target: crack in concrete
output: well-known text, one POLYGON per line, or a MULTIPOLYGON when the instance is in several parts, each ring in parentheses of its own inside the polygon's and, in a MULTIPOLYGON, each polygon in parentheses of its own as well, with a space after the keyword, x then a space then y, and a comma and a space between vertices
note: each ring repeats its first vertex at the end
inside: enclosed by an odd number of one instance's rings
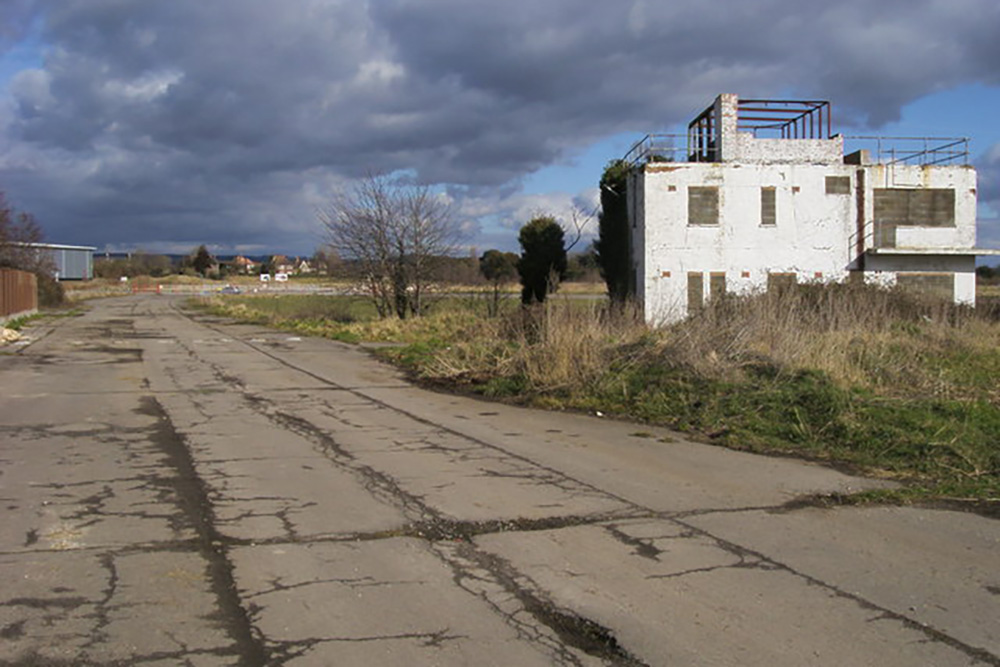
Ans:
MULTIPOLYGON (((571 646, 618 664, 641 665, 636 659, 619 646, 610 631, 589 620, 558 609, 538 591, 537 587, 496 556, 478 549, 470 540, 474 535, 488 532, 484 526, 459 526, 464 522, 448 522, 420 499, 405 492, 388 476, 365 466, 349 466, 369 479, 378 479, 377 488, 385 490, 407 511, 415 511, 424 518, 403 530, 370 535, 370 539, 407 534, 428 540, 434 546, 448 545, 461 551, 461 558, 449 557, 440 551, 442 560, 452 568, 457 585, 484 600, 521 633, 525 629, 517 615, 525 611, 538 623, 558 635, 563 644, 542 643, 565 664, 580 664, 566 647, 571 646), (512 612, 503 610, 499 604, 465 584, 469 581, 485 582, 490 580, 519 601, 522 609, 512 612), (476 573, 475 569, 488 574, 486 578, 476 573)), ((342 386, 280 357, 272 352, 244 340, 239 340, 246 346, 288 368, 304 374, 326 385, 341 389, 379 407, 406 416, 418 423, 497 452, 506 458, 516 459, 538 471, 545 471, 565 484, 572 484, 577 493, 583 486, 590 492, 613 499, 630 508, 637 517, 656 516, 686 529, 689 535, 704 537, 738 558, 738 564, 720 567, 749 567, 782 570, 852 601, 863 608, 880 612, 912 629, 922 632, 929 640, 943 643, 987 664, 1000 666, 1000 658, 983 649, 970 646, 942 632, 827 583, 759 553, 723 539, 684 521, 685 518, 723 511, 794 511, 803 507, 824 506, 829 497, 813 496, 797 498, 776 507, 700 510, 669 515, 654 512, 594 486, 571 478, 556 470, 536 463, 528 458, 391 405, 359 390, 342 386)), ((304 419, 294 417, 302 435, 322 433, 322 441, 332 441, 329 436, 304 419)), ((247 393, 243 382, 217 370, 219 378, 247 393)), ((665 576, 679 576, 719 568, 703 568, 665 576)), ((538 626, 525 637, 538 641, 538 626)), ((259 404, 264 399, 253 397, 259 404)), ((329 451, 335 452, 340 448, 332 447, 329 451)), ((341 465, 345 458, 341 453, 341 465)))
POLYGON ((718 571, 733 569, 752 569, 775 570, 780 569, 760 560, 748 559, 744 557, 738 562, 732 564, 692 568, 685 570, 666 574, 654 575, 649 575, 644 578, 651 580, 663 580, 687 577, 692 575, 710 573, 718 571))
POLYGON ((405 633, 382 635, 347 637, 334 637, 299 639, 282 642, 267 642, 273 656, 271 664, 276 666, 285 665, 290 661, 305 656, 316 647, 321 645, 339 643, 344 644, 415 640, 419 642, 421 646, 428 648, 439 648, 449 642, 468 638, 463 635, 451 634, 448 628, 434 632, 418 633, 405 633))
POLYGON ((0 607, 24 607, 34 609, 57 609, 72 610, 91 603, 86 597, 76 597, 38 598, 20 597, 11 599, 1 604, 0 607))
POLYGON ((634 537, 623 532, 615 524, 611 524, 604 527, 615 539, 624 544, 633 548, 633 553, 641 557, 656 561, 659 560, 658 556, 664 552, 655 546, 650 540, 646 540, 634 537))
POLYGON ((511 625, 521 638, 548 648, 557 664, 578 666, 583 664, 569 647, 610 663, 627 667, 645 667, 644 663, 622 646, 608 628, 568 610, 559 608, 530 578, 519 572, 498 555, 486 552, 469 543, 455 543, 439 547, 438 552, 444 562, 452 568, 453 580, 457 586, 482 600, 511 625), (533 619, 533 623, 520 619, 524 611, 533 619), (517 608, 510 608, 509 599, 518 601, 517 608))
POLYGON ((268 582, 271 588, 243 594, 245 599, 252 600, 277 593, 284 593, 296 590, 331 584, 342 585, 352 589, 363 589, 395 586, 400 585, 426 585, 427 582, 418 580, 378 580, 369 576, 365 577, 317 579, 291 584, 282 584, 279 579, 272 579, 268 582))
MULTIPOLYGON (((724 539, 675 517, 671 520, 686 528, 694 534, 715 542, 718 547, 740 558, 752 557, 757 560, 753 567, 762 567, 767 569, 786 572, 810 584, 830 591, 834 596, 851 601, 863 609, 876 612, 881 616, 895 621, 910 629, 920 632, 929 640, 938 642, 964 653, 974 660, 996 667, 1000 667, 1000 657, 983 648, 971 646, 929 625, 917 621, 903 614, 870 601, 855 593, 848 592, 835 585, 803 572, 762 553, 724 539)), ((724 568, 733 566, 720 566, 724 568)))
POLYGON ((192 662, 192 658, 209 657, 230 658, 237 657, 231 648, 190 649, 185 647, 178 651, 161 651, 132 656, 126 659, 92 660, 85 651, 75 658, 58 658, 40 655, 37 650, 26 653, 13 662, 0 659, 0 667, 128 667, 149 663, 170 663, 185 667, 195 667, 202 662, 192 662))
POLYGON ((100 564, 108 573, 108 584, 103 593, 103 598, 95 603, 95 611, 86 616, 96 620, 96 625, 87 640, 82 646, 86 649, 102 644, 107 639, 106 628, 111 624, 110 613, 110 606, 117 592, 119 581, 119 575, 114 554, 105 552, 99 559, 100 564))
POLYGON ((143 410, 158 421, 151 439, 161 450, 175 475, 172 479, 179 505, 195 530, 200 553, 207 562, 208 578, 211 583, 218 607, 217 618, 237 647, 242 666, 257 667, 267 664, 268 656, 260 640, 254 633, 246 612, 240 603, 233 575, 233 567, 223 540, 215 526, 214 510, 210 501, 204 483, 197 475, 191 455, 183 437, 175 431, 169 417, 155 398, 147 396, 142 399, 143 410))
MULTIPOLYGON (((462 543, 476 554, 475 560, 482 564, 495 563, 494 557, 473 546, 471 540, 477 535, 508 530, 543 530, 608 520, 649 515, 619 512, 589 517, 561 517, 546 519, 521 519, 510 521, 453 521, 428 505, 423 499, 402 489, 393 477, 356 461, 354 456, 343 450, 330 435, 304 418, 273 410, 265 399, 247 390, 245 384, 208 360, 202 360, 201 364, 210 368, 217 379, 231 385, 256 412, 314 442, 332 463, 355 474, 369 492, 390 502, 408 516, 421 517, 403 528, 367 535, 368 539, 409 536, 435 543, 450 541, 462 543)), ((506 578, 491 572, 492 576, 510 588, 508 592, 520 601, 523 612, 531 616, 533 624, 544 626, 557 635, 561 642, 542 642, 541 646, 557 658, 561 664, 580 664, 569 647, 603 659, 613 659, 617 664, 642 665, 619 645, 611 631, 590 620, 557 609, 537 596, 517 588, 515 578, 506 578)), ((593 486, 576 481, 553 469, 538 465, 524 457, 511 455, 503 450, 427 420, 421 419, 355 391, 350 391, 361 399, 375 403, 380 408, 404 414, 442 433, 446 433, 477 444, 536 472, 534 480, 555 484, 570 492, 609 495, 593 486)), ((513 614, 502 614, 502 618, 515 627, 525 624, 513 614)), ((453 571, 462 564, 453 559, 444 560, 453 571)), ((631 503, 617 498, 624 507, 638 509, 631 503)), ((537 641, 540 634, 537 630, 529 635, 537 641)), ((273 356, 257 347, 249 345, 260 353, 273 356)), ((285 361, 275 358, 281 365, 290 366, 285 361)), ((316 378, 327 384, 334 384, 323 378, 316 378)), ((437 552, 441 558, 445 552, 437 552)))

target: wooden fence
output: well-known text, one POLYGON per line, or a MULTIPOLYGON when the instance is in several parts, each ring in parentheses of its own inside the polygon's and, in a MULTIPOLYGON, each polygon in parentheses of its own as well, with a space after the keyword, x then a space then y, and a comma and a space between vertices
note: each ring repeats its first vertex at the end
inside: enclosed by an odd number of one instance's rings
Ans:
POLYGON ((37 277, 32 273, 10 269, 0 269, 0 322, 12 317, 37 311, 38 305, 37 277))

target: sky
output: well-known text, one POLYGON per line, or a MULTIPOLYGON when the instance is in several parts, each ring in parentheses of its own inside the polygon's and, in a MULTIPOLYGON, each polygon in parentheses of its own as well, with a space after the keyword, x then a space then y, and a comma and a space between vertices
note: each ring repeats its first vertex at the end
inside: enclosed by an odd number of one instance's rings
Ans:
POLYGON ((367 174, 401 173, 451 199, 466 248, 516 250, 518 228, 537 213, 570 221, 572 210, 594 211, 602 167, 647 133, 680 131, 722 91, 752 97, 827 99, 833 103, 835 130, 847 134, 969 136, 979 179, 979 246, 1000 247, 1000 4, 995 0, 625 0, 612 3, 589 0, 281 0, 0 0, 0 188, 13 206, 36 215, 50 242, 95 246, 101 250, 181 253, 203 243, 219 254, 310 254, 325 241, 316 212, 367 174))

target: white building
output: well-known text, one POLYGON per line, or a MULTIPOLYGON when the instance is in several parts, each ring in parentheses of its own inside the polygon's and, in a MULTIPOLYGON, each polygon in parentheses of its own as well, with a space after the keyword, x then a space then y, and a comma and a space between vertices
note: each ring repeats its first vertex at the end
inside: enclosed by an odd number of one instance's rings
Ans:
POLYGON ((676 148, 674 139, 665 135, 645 137, 626 157, 634 165, 627 186, 636 292, 649 322, 677 321, 723 292, 745 293, 765 289, 778 282, 840 282, 852 275, 887 285, 912 286, 946 293, 957 303, 975 304, 975 256, 998 253, 976 248, 976 172, 967 164, 968 140, 895 140, 859 137, 874 148, 844 155, 845 137, 830 134, 830 111, 828 102, 804 101, 738 100, 736 95, 722 95, 690 124, 685 149, 676 148))
POLYGON ((74 280, 93 280, 93 257, 96 247, 54 244, 48 243, 25 243, 16 245, 33 249, 38 256, 46 258, 50 261, 54 279, 63 281, 74 280))

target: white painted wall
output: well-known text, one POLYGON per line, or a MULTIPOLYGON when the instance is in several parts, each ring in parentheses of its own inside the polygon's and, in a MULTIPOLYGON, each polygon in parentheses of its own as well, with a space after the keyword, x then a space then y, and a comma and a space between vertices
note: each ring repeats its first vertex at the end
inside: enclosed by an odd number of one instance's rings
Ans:
POLYGON ((826 164, 842 162, 843 150, 843 139, 839 136, 829 139, 802 139, 756 138, 748 132, 739 132, 736 138, 737 150, 737 161, 747 163, 770 164, 799 163, 806 164, 826 164))
POLYGON ((850 195, 826 195, 824 178, 828 175, 851 176, 852 167, 802 164, 727 164, 686 163, 665 165, 648 164, 637 180, 641 182, 644 244, 641 257, 644 274, 639 284, 648 319, 660 322, 683 318, 687 313, 687 272, 704 272, 705 296, 707 301, 710 272, 726 272, 727 291, 742 293, 766 289, 768 272, 796 273, 799 282, 841 280, 847 276, 849 257, 848 239, 855 229, 855 199, 850 195), (688 186, 719 185, 719 226, 688 226, 688 186), (775 187, 776 225, 761 226, 761 187, 775 187))
MULTIPOLYGON (((651 163, 635 170, 629 191, 629 203, 633 218, 633 255, 636 265, 638 298, 643 302, 647 320, 658 323, 673 321, 687 316, 687 272, 704 273, 704 300, 709 298, 710 272, 725 272, 728 292, 743 293, 766 289, 768 273, 795 273, 800 283, 844 280, 856 255, 857 209, 857 170, 865 170, 865 219, 870 227, 874 206, 874 187, 920 187, 951 188, 956 191, 956 228, 897 228, 897 248, 972 248, 975 244, 976 173, 971 167, 865 166, 799 161, 792 163, 651 163), (688 188, 692 186, 716 186, 720 187, 718 226, 688 226, 688 188), (777 225, 761 226, 761 187, 775 187, 777 225), (850 177, 852 194, 826 194, 826 176, 850 177)), ((947 271, 956 273, 956 302, 975 303, 974 257, 970 255, 867 257, 871 280, 893 285, 896 271, 947 271)), ((780 140, 792 145, 798 140, 780 140)))

